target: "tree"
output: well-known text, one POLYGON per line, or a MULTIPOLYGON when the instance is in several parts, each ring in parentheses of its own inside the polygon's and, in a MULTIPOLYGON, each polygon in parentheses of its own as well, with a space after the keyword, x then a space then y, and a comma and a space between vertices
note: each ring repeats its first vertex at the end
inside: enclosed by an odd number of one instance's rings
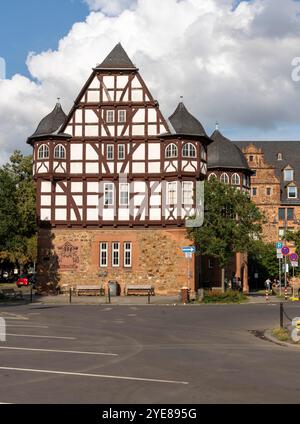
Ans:
POLYGON ((15 151, 11 157, 9 162, 0 169, 0 262, 9 262, 22 267, 28 263, 36 261, 36 244, 35 185, 32 176, 32 156, 23 156, 20 151, 15 151))
POLYGON ((279 273, 279 269, 278 260, 276 255, 275 244, 273 243, 265 243, 260 240, 258 241, 254 241, 253 246, 249 254, 249 263, 253 266, 255 270, 260 276, 263 281, 267 278, 273 278, 277 277, 279 273))
POLYGON ((250 199, 248 194, 231 186, 222 183, 213 178, 205 183, 205 219, 202 227, 189 229, 188 232, 189 236, 199 247, 201 254, 211 256, 218 259, 222 272, 222 288, 224 291, 225 283, 225 268, 234 252, 247 253, 252 250, 255 240, 260 240, 262 229, 263 215, 253 202, 250 199))

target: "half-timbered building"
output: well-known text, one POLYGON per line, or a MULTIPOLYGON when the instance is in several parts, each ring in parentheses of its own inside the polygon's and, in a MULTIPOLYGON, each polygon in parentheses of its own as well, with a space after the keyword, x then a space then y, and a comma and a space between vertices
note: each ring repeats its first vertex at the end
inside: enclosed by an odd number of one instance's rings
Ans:
POLYGON ((68 115, 64 113, 59 102, 49 115, 42 120, 36 131, 28 140, 34 151, 34 174, 37 190, 37 213, 39 225, 37 279, 41 287, 51 290, 55 285, 92 284, 106 284, 111 280, 118 282, 123 294, 126 284, 151 284, 157 294, 175 293, 189 281, 191 290, 198 288, 194 260, 188 277, 186 259, 180 248, 191 243, 186 237, 185 220, 195 213, 196 204, 195 193, 196 183, 205 179, 207 174, 207 147, 211 142, 200 122, 189 113, 183 103, 179 104, 176 110, 167 122, 138 70, 119 43, 102 63, 96 66, 74 103, 68 115))

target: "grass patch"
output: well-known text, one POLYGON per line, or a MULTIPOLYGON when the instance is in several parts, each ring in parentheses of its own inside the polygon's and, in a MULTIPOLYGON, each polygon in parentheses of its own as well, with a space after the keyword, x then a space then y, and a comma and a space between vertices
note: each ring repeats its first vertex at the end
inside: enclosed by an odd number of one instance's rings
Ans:
POLYGON ((272 330, 272 335, 280 341, 291 341, 290 334, 290 332, 285 328, 276 328, 272 330))
POLYGON ((209 291, 204 293, 203 303, 241 303, 246 301, 249 299, 244 294, 238 291, 230 290, 229 290, 224 293, 217 291, 209 291))

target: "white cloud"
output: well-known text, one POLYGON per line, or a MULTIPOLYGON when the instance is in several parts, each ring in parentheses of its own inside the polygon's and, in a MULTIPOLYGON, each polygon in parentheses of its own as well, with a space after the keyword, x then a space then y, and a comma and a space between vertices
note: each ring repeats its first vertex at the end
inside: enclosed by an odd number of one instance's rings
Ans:
POLYGON ((32 80, 19 75, 0 81, 0 161, 5 161, 14 148, 25 149, 25 140, 35 129, 41 118, 53 109, 57 97, 61 97, 64 110, 68 111, 95 64, 101 62, 115 45, 120 41, 136 65, 140 68, 141 74, 159 102, 166 118, 173 112, 181 95, 190 111, 198 117, 208 131, 217 119, 222 126, 231 130, 226 135, 245 138, 254 135, 261 138, 276 137, 284 138, 284 127, 289 137, 300 129, 300 84, 291 79, 291 60, 300 55, 300 41, 299 20, 300 4, 291 0, 255 0, 241 3, 236 9, 232 10, 232 0, 139 0, 133 8, 123 10, 121 2, 114 2, 121 7, 113 13, 104 9, 110 2, 90 1, 91 7, 100 7, 102 11, 92 11, 84 22, 74 24, 67 36, 61 40, 56 51, 46 51, 39 54, 31 53, 28 57, 27 64, 32 80))
POLYGON ((135 5, 136 1, 137 0, 84 0, 85 4, 86 2, 90 9, 90 10, 95 11, 100 11, 109 16, 116 16, 118 15, 126 9, 130 7, 135 5))

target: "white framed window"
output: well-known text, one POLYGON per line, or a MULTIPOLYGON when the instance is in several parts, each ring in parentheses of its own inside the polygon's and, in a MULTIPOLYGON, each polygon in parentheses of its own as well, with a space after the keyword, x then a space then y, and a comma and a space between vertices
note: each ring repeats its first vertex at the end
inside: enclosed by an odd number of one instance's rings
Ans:
POLYGON ((132 267, 132 243, 130 242, 125 242, 124 245, 124 266, 125 268, 129 268, 132 267))
POLYGON ((178 149, 176 145, 172 143, 166 147, 166 152, 165 154, 166 158, 176 158, 178 155, 178 149))
POLYGON ((290 182, 293 181, 294 177, 294 170, 292 169, 285 169, 284 172, 284 181, 290 182))
POLYGON ((100 267, 107 267, 108 265, 108 243, 106 242, 101 242, 100 245, 100 267))
POLYGON ((107 146, 107 160, 114 160, 114 145, 110 145, 112 144, 108 145, 107 146))
POLYGON ((177 204, 177 181, 173 181, 175 182, 168 182, 167 185, 167 203, 168 205, 172 205, 177 204))
POLYGON ((125 123, 126 121, 126 110, 119 110, 118 113, 118 122, 121 123, 125 123))
POLYGON ((297 198, 297 187, 293 186, 287 188, 288 194, 288 198, 297 198))
POLYGON ((125 158, 125 146, 124 144, 120 144, 119 146, 118 144, 118 160, 124 160, 125 158))
POLYGON ((129 183, 120 183, 119 188, 119 200, 120 206, 128 206, 129 204, 129 183))
POLYGON ((66 157, 66 151, 64 147, 65 146, 59 145, 58 144, 55 148, 54 153, 54 158, 57 159, 65 159, 66 157))
POLYGON ((227 173, 223 173, 220 178, 220 181, 225 184, 229 184, 229 177, 227 173))
POLYGON ((113 242, 112 245, 112 267, 119 267, 120 265, 120 243, 118 242, 113 242))
POLYGON ((236 186, 240 185, 240 176, 236 173, 232 175, 231 180, 231 184, 234 185, 238 185, 236 186))
POLYGON ((208 178, 209 181, 213 179, 213 178, 217 179, 217 175, 215 173, 211 173, 208 178))
POLYGON ((277 155, 277 159, 278 161, 282 161, 283 160, 283 156, 282 153, 278 153, 277 155))
POLYGON ((38 158, 41 159, 48 159, 49 157, 49 147, 47 145, 44 145, 40 146, 40 147, 38 151, 38 158))
POLYGON ((113 110, 108 110, 107 113, 107 123, 114 123, 115 121, 115 111, 113 110))
POLYGON ((114 184, 112 183, 104 183, 104 205, 107 206, 112 206, 114 202, 114 184))
POLYGON ((190 143, 185 143, 182 150, 182 155, 183 157, 194 158, 196 157, 196 149, 194 145, 190 143))
POLYGON ((184 181, 182 184, 182 203, 185 205, 193 205, 193 182, 189 181, 184 181))

